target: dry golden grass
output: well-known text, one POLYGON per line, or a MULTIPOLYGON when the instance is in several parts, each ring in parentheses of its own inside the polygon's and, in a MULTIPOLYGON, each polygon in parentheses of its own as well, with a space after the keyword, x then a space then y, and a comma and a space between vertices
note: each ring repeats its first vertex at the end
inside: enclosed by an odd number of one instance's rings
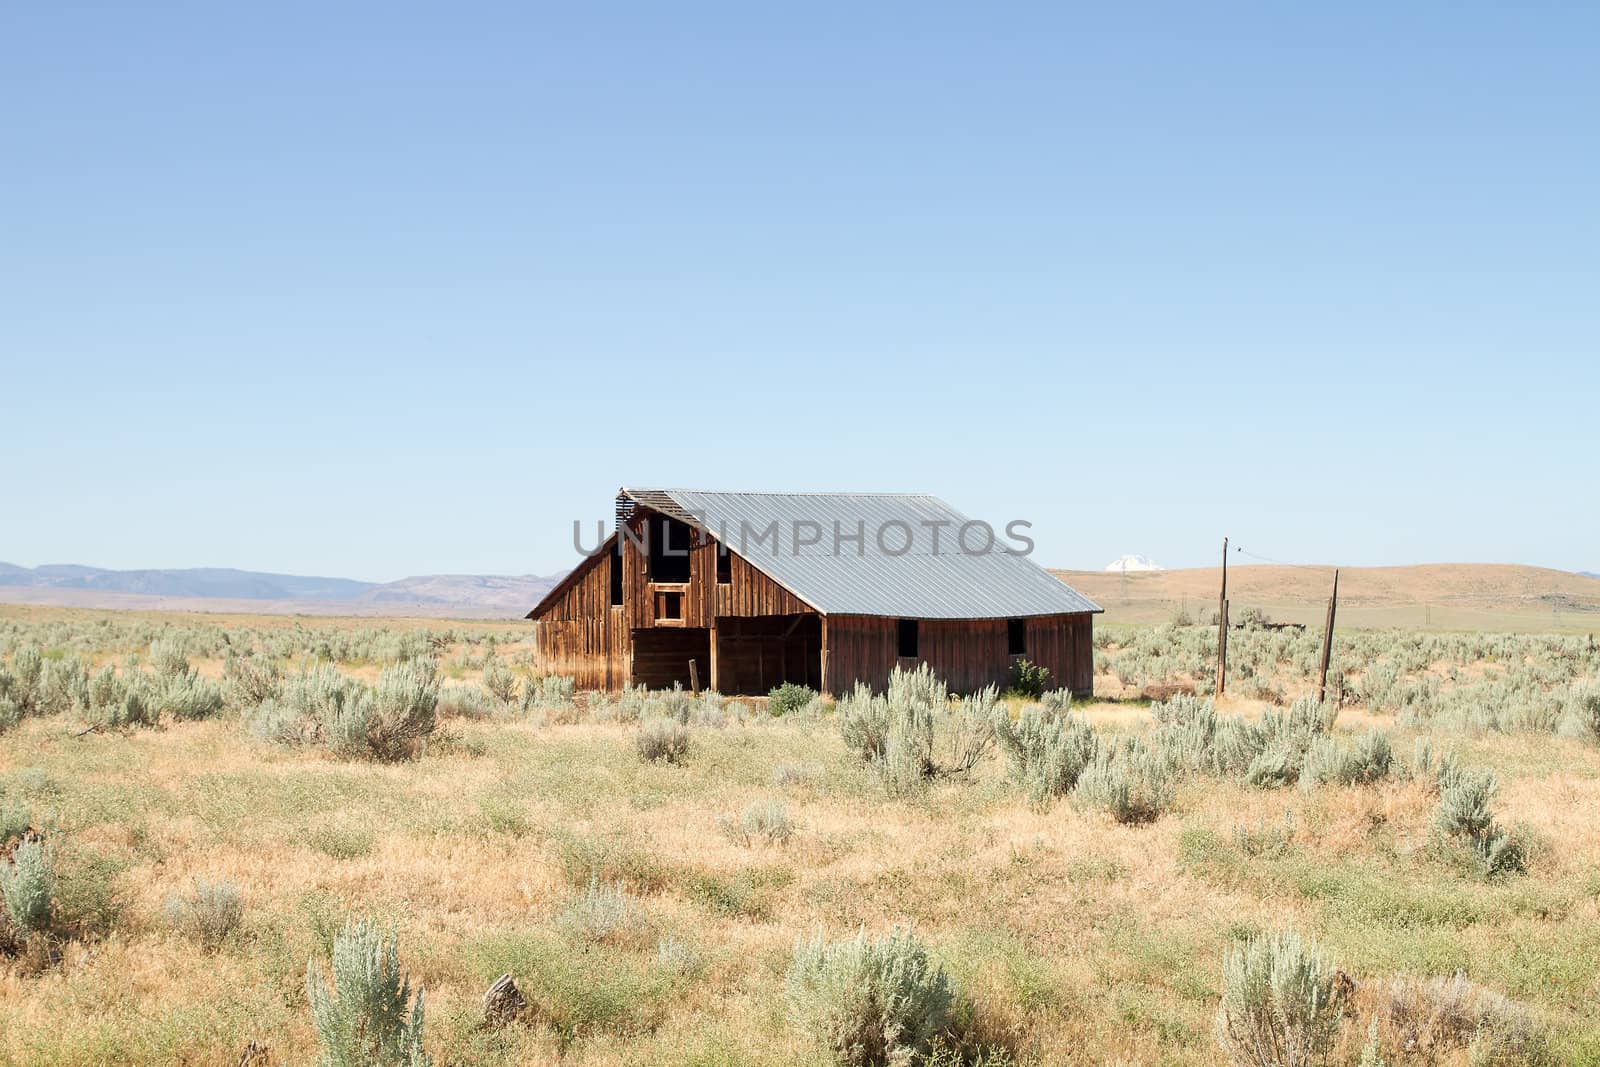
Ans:
MULTIPOLYGON (((68 867, 93 856, 112 864, 116 917, 41 972, 0 965, 0 1061, 19 1064, 228 1063, 250 1039, 268 1045, 277 1063, 307 1063, 316 1053, 303 992, 304 968, 345 916, 373 916, 400 929, 402 957, 429 996, 428 1040, 440 1063, 814 1063, 815 1051, 784 1021, 781 976, 796 938, 913 923, 975 1003, 978 1029, 1028 1063, 1213 1063, 1219 1058, 1210 1035, 1224 947, 1249 931, 1288 926, 1322 942, 1357 979, 1461 971, 1539 1010, 1576 1063, 1600 1057, 1595 957, 1600 951, 1600 752, 1571 740, 1494 738, 1462 743, 1465 758, 1503 768, 1502 818, 1531 826, 1548 844, 1527 876, 1489 885, 1445 866, 1426 849, 1432 799, 1417 785, 1269 792, 1198 779, 1182 786, 1177 810, 1149 827, 1121 827, 1064 803, 1031 809, 991 762, 976 781, 940 783, 915 800, 890 799, 847 755, 832 726, 764 720, 697 730, 686 767, 641 765, 627 725, 538 726, 519 720, 450 724, 454 737, 414 764, 380 767, 267 746, 230 720, 76 738, 69 721, 45 718, 0 736, 0 786, 75 850, 68 867), (648 938, 624 945, 575 943, 558 931, 558 915, 591 874, 626 885, 648 918, 648 938), (163 922, 162 903, 200 877, 233 881, 244 899, 244 927, 215 955, 206 955, 163 922), (784 800, 797 831, 786 845, 741 846, 718 831, 717 818, 769 797, 784 800), (510 969, 536 1006, 533 1022, 495 1031, 478 1027, 478 996, 501 971, 510 969), (1288 808, 1298 829, 1287 855, 1248 857, 1233 846, 1234 827, 1281 824, 1288 808), (655 941, 670 935, 704 959, 699 973, 677 976, 654 963, 655 941), (809 780, 775 786, 773 770, 784 762, 814 768, 809 780)), ((1087 713, 1106 728, 1143 728, 1129 705, 1099 705, 1087 713)))

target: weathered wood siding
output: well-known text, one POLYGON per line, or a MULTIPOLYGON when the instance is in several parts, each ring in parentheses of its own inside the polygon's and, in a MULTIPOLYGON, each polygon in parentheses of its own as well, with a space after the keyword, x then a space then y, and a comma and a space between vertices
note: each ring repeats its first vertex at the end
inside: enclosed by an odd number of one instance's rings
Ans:
MULTIPOLYGON (((847 693, 859 680, 881 691, 896 664, 911 668, 924 661, 953 691, 968 692, 990 685, 1006 686, 1012 657, 1008 653, 1007 620, 919 620, 918 657, 901 661, 898 656, 898 619, 863 616, 829 616, 826 627, 826 687, 835 694, 847 693)), ((1061 615, 1028 618, 1026 659, 1049 668, 1054 684, 1069 686, 1074 692, 1091 693, 1093 682, 1091 615, 1061 615)))
POLYGON ((629 684, 628 667, 631 660, 631 635, 621 607, 610 606, 610 570, 617 558, 609 552, 590 557, 580 564, 565 591, 547 605, 534 624, 537 664, 541 672, 573 676, 580 689, 614 689, 629 684))
MULTIPOLYGON (((715 586, 715 614, 719 616, 742 616, 787 615, 815 613, 813 609, 736 553, 730 552, 730 583, 715 586)), ((716 557, 716 546, 713 542, 710 546, 712 551, 707 563, 714 580, 716 557)))

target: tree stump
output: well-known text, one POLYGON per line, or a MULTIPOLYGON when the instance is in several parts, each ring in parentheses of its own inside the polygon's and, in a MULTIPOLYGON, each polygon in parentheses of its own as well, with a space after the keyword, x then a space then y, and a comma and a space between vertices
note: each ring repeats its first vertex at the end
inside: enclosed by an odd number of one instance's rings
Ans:
POLYGON ((483 1006, 485 1022, 491 1025, 503 1025, 517 1019, 527 1007, 526 1000, 517 988, 511 975, 507 973, 498 978, 489 988, 483 996, 483 1006))

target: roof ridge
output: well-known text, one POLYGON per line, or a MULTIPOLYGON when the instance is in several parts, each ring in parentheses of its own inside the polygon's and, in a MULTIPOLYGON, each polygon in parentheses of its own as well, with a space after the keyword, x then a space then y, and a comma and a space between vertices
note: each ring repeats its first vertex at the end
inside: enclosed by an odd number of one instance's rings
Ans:
POLYGON ((939 499, 936 494, 928 492, 797 490, 751 490, 705 489, 685 487, 653 487, 623 486, 622 492, 695 493, 709 495, 753 496, 829 496, 914 498, 939 499))

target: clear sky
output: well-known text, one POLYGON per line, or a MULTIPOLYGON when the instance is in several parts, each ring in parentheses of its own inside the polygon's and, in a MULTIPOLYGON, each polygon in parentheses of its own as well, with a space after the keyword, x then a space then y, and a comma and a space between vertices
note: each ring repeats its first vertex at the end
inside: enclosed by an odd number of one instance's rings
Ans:
POLYGON ((1222 535, 1274 559, 1357 564, 1492 560, 1600 570, 1600 9, 1572 4, 961 5, 385 4, 7 4, 0 19, 0 560, 128 567, 213 565, 382 579, 423 572, 547 573, 572 564, 571 519, 606 517, 618 485, 931 491, 975 517, 1032 520, 1041 563, 1092 568, 1134 551, 1171 566, 1212 564, 1222 535))

